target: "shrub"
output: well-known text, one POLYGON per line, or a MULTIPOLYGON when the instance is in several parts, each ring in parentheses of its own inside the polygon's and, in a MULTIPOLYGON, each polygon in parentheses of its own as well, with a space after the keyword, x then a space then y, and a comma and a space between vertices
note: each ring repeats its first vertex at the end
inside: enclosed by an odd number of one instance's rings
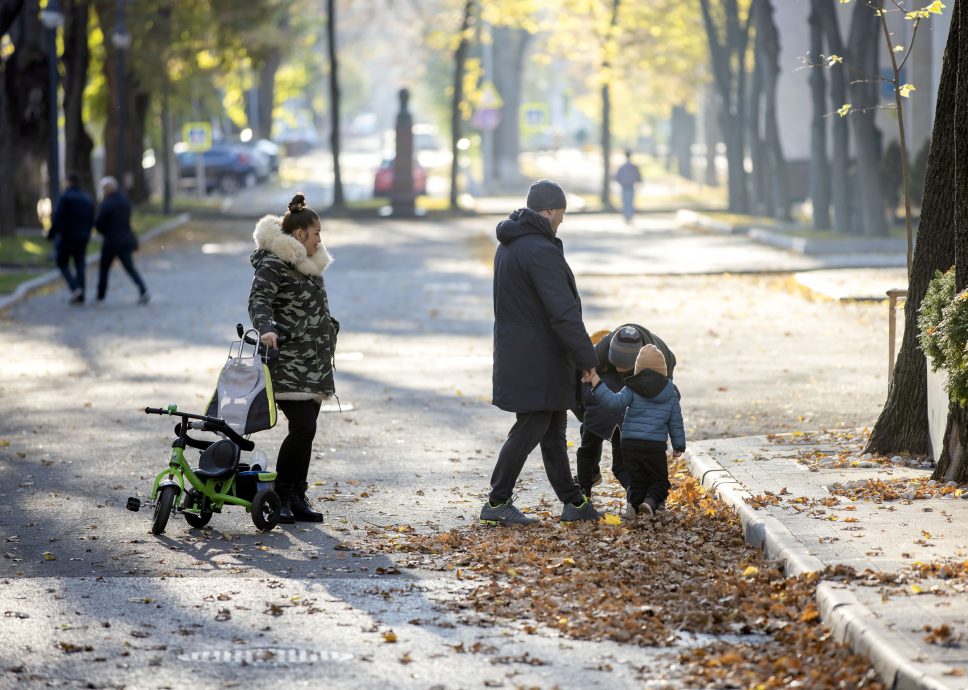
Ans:
POLYGON ((955 269, 951 268, 945 274, 938 271, 929 286, 919 310, 918 319, 919 341, 922 349, 931 360, 933 371, 943 367, 948 373, 947 391, 950 399, 965 407, 968 403, 968 290, 955 294, 955 269))

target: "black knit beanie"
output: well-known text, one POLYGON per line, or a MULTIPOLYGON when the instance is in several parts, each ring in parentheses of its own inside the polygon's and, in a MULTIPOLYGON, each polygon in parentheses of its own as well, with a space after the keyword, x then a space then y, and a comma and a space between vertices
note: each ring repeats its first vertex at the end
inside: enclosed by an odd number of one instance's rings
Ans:
POLYGON ((542 179, 533 183, 530 188, 527 198, 527 207, 535 211, 539 211, 549 209, 566 209, 566 200, 564 190, 556 183, 547 179, 542 179))

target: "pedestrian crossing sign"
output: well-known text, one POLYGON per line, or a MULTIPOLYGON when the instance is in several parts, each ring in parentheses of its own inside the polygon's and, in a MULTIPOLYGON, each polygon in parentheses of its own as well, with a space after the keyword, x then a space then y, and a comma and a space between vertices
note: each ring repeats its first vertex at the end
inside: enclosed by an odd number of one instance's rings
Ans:
POLYGON ((212 128, 210 123, 206 122, 188 122, 183 125, 182 133, 183 139, 188 151, 198 153, 202 153, 209 150, 212 146, 212 128))

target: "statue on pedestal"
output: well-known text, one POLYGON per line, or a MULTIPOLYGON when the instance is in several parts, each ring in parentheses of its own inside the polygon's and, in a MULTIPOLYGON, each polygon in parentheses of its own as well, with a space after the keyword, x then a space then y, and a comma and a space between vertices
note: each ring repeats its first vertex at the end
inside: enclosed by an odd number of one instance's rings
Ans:
POLYGON ((405 88, 399 91, 400 108, 396 120, 396 139, 391 196, 392 215, 411 217, 415 215, 415 196, 413 176, 413 121, 408 109, 409 91, 405 88))

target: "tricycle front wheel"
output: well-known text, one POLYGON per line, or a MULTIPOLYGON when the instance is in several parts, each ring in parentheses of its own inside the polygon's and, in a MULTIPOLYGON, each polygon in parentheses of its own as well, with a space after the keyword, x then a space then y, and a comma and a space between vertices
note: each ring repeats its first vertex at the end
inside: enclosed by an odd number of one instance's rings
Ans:
POLYGON ((157 499, 154 510, 151 530, 153 534, 157 535, 163 533, 170 517, 179 488, 173 485, 165 485, 159 489, 157 499))

